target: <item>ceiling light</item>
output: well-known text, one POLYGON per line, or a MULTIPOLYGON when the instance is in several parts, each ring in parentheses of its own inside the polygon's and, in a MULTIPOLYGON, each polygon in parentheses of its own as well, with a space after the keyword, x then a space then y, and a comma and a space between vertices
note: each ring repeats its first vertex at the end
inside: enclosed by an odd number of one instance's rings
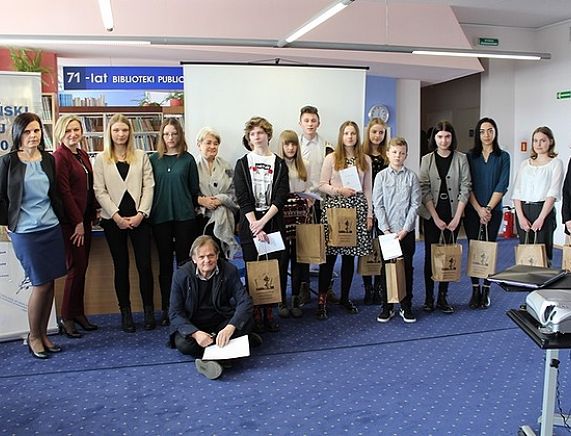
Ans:
POLYGON ((114 25, 113 15, 111 5, 111 0, 98 0, 99 7, 102 20, 104 26, 107 31, 113 31, 114 25))
POLYGON ((414 48, 411 52, 414 54, 440 56, 468 57, 501 59, 524 60, 533 60, 550 59, 551 55, 548 53, 536 53, 518 52, 496 51, 479 51, 456 49, 426 48, 418 49, 414 48))
POLYGON ((12 37, 4 35, 0 35, 0 45, 14 46, 51 45, 123 45, 127 46, 138 45, 150 45, 151 41, 147 40, 131 39, 108 39, 104 38, 98 39, 94 39, 94 37, 89 37, 89 39, 84 39, 80 36, 69 37, 69 39, 59 36, 55 37, 49 36, 25 37, 21 36, 16 37, 12 37))
POLYGON ((321 11, 314 17, 283 39, 278 42, 277 47, 283 47, 304 35, 332 17, 352 3, 355 0, 337 0, 335 3, 326 8, 321 11))

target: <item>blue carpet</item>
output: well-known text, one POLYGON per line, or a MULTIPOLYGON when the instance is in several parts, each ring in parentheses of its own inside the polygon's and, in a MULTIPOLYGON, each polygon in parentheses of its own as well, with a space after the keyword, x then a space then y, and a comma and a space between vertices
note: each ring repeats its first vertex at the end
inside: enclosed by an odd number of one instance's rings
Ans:
MULTIPOLYGON (((282 332, 264 335, 265 345, 253 350, 251 358, 238 361, 218 381, 210 381, 197 374, 191 360, 166 347, 167 331, 164 327, 150 332, 142 331, 142 314, 136 314, 139 329, 136 334, 125 334, 118 329, 119 315, 93 317, 102 328, 79 339, 56 338, 66 351, 45 361, 31 359, 21 342, 1 343, 2 367, 0 377, 0 434, 26 435, 31 434, 127 434, 288 434, 485 435, 516 434, 519 425, 529 424, 536 430, 541 407, 544 355, 505 315, 505 311, 523 303, 526 293, 506 293, 496 286, 492 290, 492 306, 487 310, 470 310, 467 306, 471 290, 469 280, 465 278, 450 287, 449 300, 456 308, 457 314, 425 313, 420 310, 424 294, 422 275, 423 245, 419 242, 415 259, 415 296, 413 303, 418 320, 416 324, 405 324, 398 316, 386 324, 376 323, 377 307, 361 305, 359 315, 349 315, 338 306, 331 306, 329 321, 319 322, 314 319, 315 301, 305 307, 305 316, 299 320, 281 320, 282 332)), ((561 352, 561 402, 569 408, 567 369, 571 363, 568 352, 561 352)), ((513 241, 501 241, 498 268, 513 264, 513 241)), ((356 275, 352 291, 355 301, 363 297, 361 278, 356 275)), ((555 266, 560 262, 560 251, 556 250, 555 266)), ((555 434, 568 434, 559 428, 555 434)))

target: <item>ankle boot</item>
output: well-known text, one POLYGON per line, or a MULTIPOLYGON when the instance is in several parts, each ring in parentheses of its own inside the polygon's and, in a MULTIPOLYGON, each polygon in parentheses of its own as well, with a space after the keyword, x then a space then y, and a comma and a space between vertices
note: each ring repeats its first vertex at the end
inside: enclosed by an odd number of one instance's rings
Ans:
POLYGON ((292 298, 292 307, 290 311, 290 315, 291 314, 293 318, 298 318, 302 317, 303 313, 302 309, 299 307, 301 306, 300 301, 300 297, 296 295, 295 294, 292 298))
POLYGON ((374 301, 375 291, 372 285, 366 283, 365 287, 365 291, 364 302, 363 300, 364 305, 373 305, 374 301))
POLYGON ((310 303, 311 299, 311 296, 309 288, 309 284, 306 282, 301 282, 300 286, 299 295, 299 307, 301 307, 306 304, 310 303))
POLYGON ((483 285, 482 288, 482 294, 480 304, 481 309, 486 309, 490 306, 491 302, 489 294, 490 294, 490 286, 488 285, 483 285))
POLYGON ((471 298, 469 302, 469 307, 472 309, 476 309, 480 307, 481 301, 481 297, 480 286, 478 285, 472 285, 472 294, 471 298))
POLYGON ((128 333, 132 333, 136 331, 130 307, 125 307, 120 309, 121 311, 121 327, 123 331, 128 333))
POLYGON ((326 306, 327 302, 327 292, 320 292, 318 298, 318 308, 316 314, 317 319, 320 320, 326 320, 328 316, 327 315, 327 310, 326 306))
POLYGON ((147 330, 152 330, 156 328, 156 322, 154 314, 154 307, 152 306, 145 306, 144 309, 144 329, 147 330))
POLYGON ((255 333, 261 333, 265 332, 265 328, 263 322, 263 318, 261 308, 261 306, 257 305, 253 307, 254 328, 253 329, 255 333))
POLYGON ((168 309, 163 309, 161 314, 160 323, 161 326, 169 326, 170 324, 170 320, 169 316, 168 309))
POLYGON ((423 305, 423 310, 426 312, 433 312, 434 310, 434 301, 433 290, 427 290, 426 292, 425 301, 423 305))
POLYGON ((267 331, 271 332, 275 332, 279 331, 279 324, 273 317, 273 305, 266 305, 264 308, 264 326, 266 330, 267 331))
POLYGON ((438 298, 437 303, 437 308, 443 312, 443 313, 450 314, 454 312, 454 308, 448 304, 446 297, 447 297, 447 291, 445 290, 439 290, 438 298))

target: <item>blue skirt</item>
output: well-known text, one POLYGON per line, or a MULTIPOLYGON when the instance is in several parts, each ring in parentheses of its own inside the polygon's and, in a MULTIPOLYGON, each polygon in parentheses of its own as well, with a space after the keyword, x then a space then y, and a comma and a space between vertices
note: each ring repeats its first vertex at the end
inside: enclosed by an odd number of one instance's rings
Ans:
POLYGON ((26 233, 10 233, 13 249, 24 270, 26 277, 28 277, 33 286, 39 286, 66 275, 67 271, 65 261, 65 256, 63 235, 59 224, 51 228, 34 232, 26 233))

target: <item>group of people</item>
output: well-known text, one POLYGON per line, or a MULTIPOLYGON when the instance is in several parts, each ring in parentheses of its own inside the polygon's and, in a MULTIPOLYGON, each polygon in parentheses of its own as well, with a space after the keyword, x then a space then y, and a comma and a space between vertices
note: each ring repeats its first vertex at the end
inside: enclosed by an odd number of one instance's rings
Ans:
MULTIPOLYGON (((357 122, 342 122, 335 145, 325 141, 317 132, 321 122, 317 108, 308 105, 300 109, 301 135, 289 129, 280 134, 277 154, 269 149, 274 127, 263 117, 253 117, 245 123, 243 144, 248 152, 233 166, 218 155, 221 136, 212 128, 203 128, 197 136, 198 159, 190 155, 181 124, 173 117, 163 120, 155 152, 150 155, 135 147, 133 126, 128 118, 119 113, 109 119, 104 136, 104 151, 96 156, 92 167, 88 154, 80 147, 84 137, 80 118, 70 114, 59 118, 54 130, 57 147, 53 154, 45 151, 41 119, 31 112, 16 116, 12 128, 13 145, 11 151, 0 158, 0 225, 7 225, 14 250, 33 286, 28 308, 30 331, 27 344, 34 357, 44 359, 62 350, 47 337, 47 326, 54 294, 54 279, 66 275, 59 321, 60 331, 73 339, 82 336, 76 326, 88 331, 98 328, 85 317, 83 300, 93 224, 100 222, 113 260, 115 290, 121 314, 121 329, 127 333, 137 330, 131 314, 128 239, 132 243, 144 312, 144 330, 156 328, 150 246, 154 238, 158 254, 162 312, 158 323, 171 327, 171 346, 196 357, 198 371, 216 379, 223 369, 216 363, 201 361, 203 347, 215 342, 222 346, 238 335, 280 330, 273 305, 253 305, 246 285, 242 285, 236 268, 230 261, 241 246, 245 263, 259 259, 255 242, 267 242, 269 233, 280 232, 287 250, 270 253, 267 257, 278 261, 282 299, 278 306, 279 317, 301 318, 303 305, 309 301, 309 265, 297 262, 296 225, 313 221, 323 224, 327 242, 330 230, 330 209, 347 208, 356 210, 356 245, 347 248, 326 244, 325 262, 319 266, 317 319, 327 320, 334 266, 341 254, 339 305, 352 315, 359 312, 350 297, 356 258, 370 254, 374 236, 391 233, 400 240, 404 261, 407 295, 400 301, 400 315, 407 324, 416 321, 412 308, 416 218, 421 217, 425 248, 425 311, 455 312, 447 300, 448 283, 440 281, 435 299, 430 245, 439 241, 455 241, 462 221, 469 239, 496 240, 502 216, 502 201, 510 180, 510 156, 498 145, 498 127, 493 119, 483 117, 476 125, 474 146, 467 155, 458 151, 454 127, 447 121, 438 122, 430 136, 431 152, 422 158, 419 176, 405 166, 409 146, 403 137, 388 139, 386 123, 376 117, 369 121, 362 141, 357 122), (355 166, 361 190, 343 185, 342 171, 355 166), (291 302, 286 293, 288 267, 291 272, 291 302)), ((553 235, 556 224, 554 205, 563 195, 563 218, 568 233, 571 228, 571 177, 568 172, 562 192, 563 166, 555 151, 555 141, 550 128, 540 127, 533 132, 531 153, 517 173, 513 195, 521 241, 532 230, 535 241, 546 244, 547 258, 552 259, 553 235)), ((376 275, 362 277, 365 290, 364 305, 381 304, 378 322, 388 322, 395 314, 393 304, 387 302, 384 265, 376 275)), ((472 278, 471 309, 490 306, 490 282, 472 278)), ((261 338, 254 334, 250 340, 260 344, 261 338)))

